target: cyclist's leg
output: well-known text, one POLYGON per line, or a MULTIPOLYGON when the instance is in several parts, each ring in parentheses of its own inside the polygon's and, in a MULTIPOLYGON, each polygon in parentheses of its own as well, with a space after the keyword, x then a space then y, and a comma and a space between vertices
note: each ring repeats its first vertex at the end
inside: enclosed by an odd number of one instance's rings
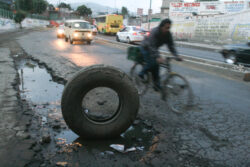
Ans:
POLYGON ((152 68, 151 65, 152 67, 149 53, 147 50, 145 50, 141 45, 140 49, 141 53, 142 53, 145 64, 143 67, 142 71, 139 73, 139 76, 142 78, 144 78, 144 75, 152 68))
POLYGON ((159 65, 156 61, 155 58, 153 62, 154 64, 152 70, 153 79, 154 83, 154 86, 156 90, 160 90, 161 88, 160 80, 159 71, 159 65))

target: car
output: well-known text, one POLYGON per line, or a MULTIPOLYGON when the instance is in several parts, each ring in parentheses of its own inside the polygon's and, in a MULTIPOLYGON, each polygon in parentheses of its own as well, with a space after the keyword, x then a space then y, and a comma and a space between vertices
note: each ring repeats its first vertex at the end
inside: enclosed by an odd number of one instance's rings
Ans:
POLYGON ((140 27, 134 26, 127 26, 121 30, 118 32, 117 32, 116 36, 116 40, 119 42, 128 42, 126 43, 141 42, 144 38, 144 37, 149 35, 149 32, 145 30, 140 27))
POLYGON ((249 42, 240 44, 236 44, 224 45, 222 50, 220 51, 226 63, 231 64, 241 64, 243 65, 250 66, 250 40, 249 42))
POLYGON ((95 25, 91 25, 92 30, 93 34, 93 35, 97 35, 97 33, 98 31, 96 26, 95 25))
POLYGON ((64 26, 62 25, 60 25, 57 29, 57 38, 64 38, 65 36, 64 26))
POLYGON ((65 24, 65 40, 67 43, 68 39, 72 45, 74 42, 75 41, 84 41, 88 43, 88 44, 92 44, 91 43, 93 39, 93 35, 91 25, 88 21, 82 20, 66 20, 64 26, 65 24))

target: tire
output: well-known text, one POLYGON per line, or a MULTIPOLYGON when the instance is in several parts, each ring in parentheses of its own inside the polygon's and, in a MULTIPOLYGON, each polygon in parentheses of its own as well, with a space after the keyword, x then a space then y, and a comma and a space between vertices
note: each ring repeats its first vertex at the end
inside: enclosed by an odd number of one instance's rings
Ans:
POLYGON ((73 44, 74 41, 70 38, 72 37, 69 37, 70 43, 71 44, 73 44))
POLYGON ((181 114, 188 110, 192 105, 193 101, 193 95, 192 90, 188 82, 184 77, 180 75, 175 73, 171 73, 165 81, 164 79, 163 86, 163 91, 165 91, 167 103, 170 108, 170 110, 176 113, 181 114))
POLYGON ((134 84, 135 85, 139 95, 142 96, 147 92, 149 85, 151 79, 149 73, 144 76, 144 80, 141 79, 138 75, 141 70, 142 70, 143 66, 142 64, 135 63, 130 70, 130 75, 134 84))
POLYGON ((127 37, 127 43, 130 44, 132 43, 129 37, 127 37))
MULTIPOLYGON (((126 131, 136 118, 139 107, 139 96, 136 89, 133 85, 132 81, 125 73, 116 68, 108 66, 100 65, 95 65, 90 67, 83 69, 76 74, 70 81, 68 81, 63 92, 61 101, 62 113, 65 120, 70 129, 83 138, 92 139, 96 138, 100 139, 117 137, 122 133, 126 131), (119 98, 119 103, 118 108, 114 115, 108 119, 103 120, 93 119, 89 116, 84 107, 82 107, 82 102, 88 93, 90 91, 96 88, 100 88, 101 87, 106 87, 110 89, 116 93, 119 98)), ((101 95, 96 95, 92 97, 95 98, 101 95)))
POLYGON ((65 42, 68 42, 68 38, 66 36, 65 38, 65 42))
POLYGON ((91 45, 91 41, 87 41, 87 44, 90 45, 91 45))
POLYGON ((118 36, 116 34, 116 41, 119 42, 120 42, 120 40, 118 36))

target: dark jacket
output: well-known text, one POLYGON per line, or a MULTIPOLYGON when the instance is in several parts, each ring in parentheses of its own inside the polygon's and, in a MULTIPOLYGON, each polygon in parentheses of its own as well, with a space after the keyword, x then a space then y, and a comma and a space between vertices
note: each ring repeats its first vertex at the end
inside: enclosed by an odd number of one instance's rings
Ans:
POLYGON ((141 44, 142 47, 150 52, 150 56, 156 58, 160 56, 159 53, 159 47, 160 47, 165 44, 166 44, 171 52, 174 56, 177 56, 177 53, 175 49, 173 40, 171 32, 166 33, 168 34, 163 35, 160 31, 160 27, 159 26, 155 28, 151 31, 151 32, 149 36, 144 39, 141 44))

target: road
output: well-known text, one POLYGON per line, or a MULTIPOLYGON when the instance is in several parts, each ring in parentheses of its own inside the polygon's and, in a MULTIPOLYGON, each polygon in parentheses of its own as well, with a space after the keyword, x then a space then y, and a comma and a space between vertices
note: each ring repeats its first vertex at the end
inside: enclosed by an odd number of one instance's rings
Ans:
POLYGON ((165 103, 161 101, 158 94, 151 90, 145 97, 141 98, 141 106, 137 120, 142 129, 135 124, 128 131, 122 139, 102 141, 83 141, 67 128, 60 111, 60 97, 64 83, 68 80, 81 68, 92 65, 99 64, 111 65, 119 68, 128 73, 132 63, 126 59, 126 49, 95 40, 92 45, 78 44, 71 45, 63 40, 56 38, 55 30, 34 31, 20 36, 15 40, 0 46, 10 49, 12 55, 25 55, 26 61, 16 60, 19 77, 22 78, 20 89, 21 98, 28 103, 33 112, 32 117, 32 124, 28 130, 33 140, 39 140, 48 134, 52 142, 37 142, 33 148, 35 155, 28 166, 36 165, 53 166, 59 162, 65 162, 70 166, 185 166, 249 166, 250 146, 249 136, 250 118, 250 84, 214 73, 198 69, 184 63, 174 63, 173 67, 175 71, 180 73, 186 77, 192 86, 195 96, 195 105, 192 110, 182 115, 177 115, 169 111, 165 103), (124 154, 111 149, 108 144, 123 144, 127 147, 138 146, 145 146, 142 150, 124 154), (128 132, 135 133, 132 138, 126 136, 128 132), (28 70, 19 65, 28 64, 28 70), (54 82, 58 84, 50 88, 54 82), (80 148, 78 142, 82 144, 80 148), (47 77, 49 82, 45 81, 47 77))
MULTIPOLYGON (((215 50, 214 51, 210 49, 210 50, 202 48, 201 49, 195 48, 193 48, 189 46, 181 46, 176 45, 176 49, 180 55, 184 55, 189 56, 200 58, 216 61, 220 62, 224 62, 224 60, 219 52, 215 50)), ((101 38, 102 38, 115 41, 116 40, 115 36, 99 34, 98 36, 101 38)), ((166 46, 164 46, 159 49, 166 52, 169 52, 166 46)), ((138 44, 140 43, 135 43, 138 44)))

